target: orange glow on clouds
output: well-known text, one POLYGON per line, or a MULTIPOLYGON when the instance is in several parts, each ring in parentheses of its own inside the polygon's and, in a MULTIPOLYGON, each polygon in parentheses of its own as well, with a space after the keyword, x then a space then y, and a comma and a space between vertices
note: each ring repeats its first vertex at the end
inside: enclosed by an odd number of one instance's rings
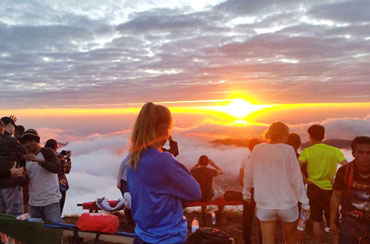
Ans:
MULTIPOLYGON (((174 115, 179 115, 184 114, 188 118, 192 118, 192 115, 201 115, 205 117, 219 118, 217 120, 230 123, 237 126, 241 126, 249 124, 257 124, 260 119, 269 121, 272 115, 276 118, 284 119, 288 116, 293 116, 312 117, 306 111, 316 111, 315 114, 324 114, 331 111, 350 111, 359 109, 363 111, 370 109, 370 103, 327 103, 305 104, 253 104, 246 99, 235 97, 231 99, 215 100, 187 101, 163 102, 155 102, 169 107, 171 111, 174 115), (283 116, 275 116, 277 113, 283 116)), ((131 115, 136 116, 140 110, 141 104, 140 106, 130 107, 90 108, 46 108, 24 109, 16 109, 0 110, 0 114, 3 116, 14 114, 19 118, 26 117, 81 117, 98 117, 112 115, 116 116, 123 115, 131 115)))

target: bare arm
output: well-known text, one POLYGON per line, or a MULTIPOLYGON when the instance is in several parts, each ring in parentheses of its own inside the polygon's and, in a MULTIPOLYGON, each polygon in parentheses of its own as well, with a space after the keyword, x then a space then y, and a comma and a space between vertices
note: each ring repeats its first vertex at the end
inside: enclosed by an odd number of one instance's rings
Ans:
POLYGON ((224 173, 222 169, 215 164, 215 162, 210 159, 209 160, 210 165, 216 169, 217 173, 217 175, 222 175, 224 173))
POLYGON ((336 224, 336 220, 338 215, 339 207, 343 193, 343 191, 338 190, 334 190, 331 198, 330 209, 330 232, 332 236, 334 236, 338 235, 338 228, 336 224))
MULTIPOLYGON (((309 181, 307 177, 303 174, 303 171, 302 173, 303 181, 307 184, 311 184, 313 183, 309 181)), ((302 169, 305 165, 305 163, 299 160, 298 161, 302 172, 302 169)))
POLYGON ((346 161, 348 160, 344 160, 339 163, 340 164, 343 166, 349 163, 346 161))
POLYGON ((241 186, 244 187, 244 169, 241 168, 239 171, 239 181, 241 186))
POLYGON ((191 172, 199 166, 200 165, 196 164, 189 170, 191 172))
POLYGON ((254 160, 253 154, 250 159, 247 162, 246 167, 244 172, 243 187, 243 200, 250 204, 252 196, 251 193, 251 188, 252 188, 254 183, 253 170, 253 158, 254 160))

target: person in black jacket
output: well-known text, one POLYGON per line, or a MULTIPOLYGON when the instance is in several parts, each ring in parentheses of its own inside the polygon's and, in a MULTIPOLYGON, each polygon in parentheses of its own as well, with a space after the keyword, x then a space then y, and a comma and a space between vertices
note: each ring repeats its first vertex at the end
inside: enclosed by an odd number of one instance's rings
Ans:
MULTIPOLYGON (((3 117, 1 120, 3 125, 0 127, 5 127, 2 135, 0 135, 0 172, 5 177, 0 177, 0 213, 4 213, 15 216, 23 214, 23 193, 21 185, 27 180, 23 173, 23 169, 17 169, 21 159, 27 153, 27 149, 22 145, 12 136, 16 127, 15 122, 15 117, 3 117), (18 171, 18 173, 14 175, 14 171, 18 171), (15 177, 9 177, 13 175, 15 177)), ((8 243, 14 243, 14 239, 8 238, 8 243)), ((7 240, 6 236, 1 235, 2 240, 7 240)))
MULTIPOLYGON (((15 128, 15 124, 13 119, 9 117, 2 117, 1 120, 5 126, 5 130, 0 140, 0 172, 6 176, 10 176, 11 174, 10 170, 14 167, 14 163, 17 167, 18 162, 26 155, 27 149, 22 145, 18 143, 16 139, 12 136, 14 132, 15 128)), ((18 177, 0 177, 0 213, 4 213, 16 216, 23 213, 23 201, 22 190, 20 186, 25 182, 25 177, 26 176, 22 175, 18 177)))
POLYGON ((7 170, 0 170, 0 178, 5 179, 11 178, 15 178, 23 176, 25 172, 23 167, 19 168, 16 167, 16 163, 14 163, 13 167, 11 169, 7 170))
POLYGON ((60 165, 57 161, 56 154, 52 149, 46 148, 42 148, 40 145, 40 138, 36 130, 32 129, 27 129, 22 138, 29 152, 26 156, 26 165, 27 175, 29 179, 29 194, 30 216, 36 218, 41 218, 53 222, 61 222, 60 205, 59 203, 62 196, 60 192, 59 185, 58 174, 60 171, 60 165))

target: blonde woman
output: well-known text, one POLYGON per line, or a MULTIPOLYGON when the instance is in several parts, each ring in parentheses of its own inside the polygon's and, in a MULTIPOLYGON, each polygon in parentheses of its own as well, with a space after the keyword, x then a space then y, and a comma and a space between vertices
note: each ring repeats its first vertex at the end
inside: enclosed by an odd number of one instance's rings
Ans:
POLYGON ((186 243, 187 231, 187 224, 183 214, 182 201, 195 201, 201 199, 201 194, 199 185, 184 166, 180 163, 168 152, 162 152, 162 147, 171 135, 172 119, 171 113, 166 107, 148 102, 142 108, 136 120, 131 138, 131 145, 129 151, 129 164, 127 168, 127 177, 128 189, 131 194, 132 214, 134 220, 136 224, 134 244, 160 243, 167 244, 181 244, 186 243))
POLYGON ((259 220, 262 234, 263 244, 275 244, 275 236, 274 236, 276 221, 280 220, 284 237, 287 244, 296 244, 296 223, 299 214, 297 205, 298 201, 302 203, 302 208, 309 209, 309 202, 304 188, 302 175, 296 155, 292 147, 285 144, 288 140, 289 130, 288 126, 281 122, 277 122, 272 124, 266 134, 266 138, 270 142, 260 144, 255 146, 246 167, 243 193, 244 198, 247 202, 251 202, 251 195, 250 190, 254 186, 254 198, 256 203, 257 209, 256 215, 259 220))

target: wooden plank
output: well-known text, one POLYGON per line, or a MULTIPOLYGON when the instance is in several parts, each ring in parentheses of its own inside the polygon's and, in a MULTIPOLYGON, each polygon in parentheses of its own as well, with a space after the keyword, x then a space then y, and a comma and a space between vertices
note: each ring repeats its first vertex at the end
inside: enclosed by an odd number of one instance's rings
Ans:
MULTIPOLYGON (((129 237, 121 236, 117 235, 101 234, 100 233, 98 240, 108 242, 114 243, 129 244, 133 244, 133 238, 129 237)), ((96 237, 96 233, 78 231, 78 237, 86 239, 95 240, 96 237)), ((74 236, 74 231, 70 230, 63 230, 63 236, 74 236)))
POLYGON ((215 205, 225 206, 230 205, 243 205, 243 201, 242 200, 238 201, 228 201, 221 199, 217 200, 209 201, 202 202, 204 201, 199 201, 191 203, 186 203, 185 206, 188 207, 202 206, 215 205))

